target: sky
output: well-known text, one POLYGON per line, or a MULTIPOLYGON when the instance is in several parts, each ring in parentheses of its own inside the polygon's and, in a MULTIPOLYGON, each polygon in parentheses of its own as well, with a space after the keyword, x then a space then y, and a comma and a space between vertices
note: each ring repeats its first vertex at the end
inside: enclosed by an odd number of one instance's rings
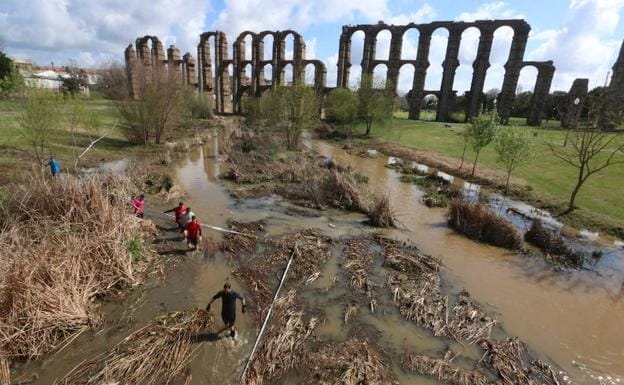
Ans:
MULTIPOLYGON (((83 67, 97 68, 114 61, 122 62, 124 48, 139 36, 156 34, 166 47, 174 43, 183 52, 190 52, 195 56, 200 32, 218 30, 226 32, 230 44, 244 29, 253 31, 294 29, 302 34, 306 42, 307 59, 320 59, 327 64, 328 86, 335 86, 338 42, 343 24, 371 24, 382 20, 389 24, 425 23, 442 20, 471 21, 478 19, 500 19, 523 18, 532 26, 524 60, 553 60, 556 70, 551 90, 568 90, 575 78, 590 78, 590 87, 603 86, 617 57, 624 34, 623 14, 624 0, 517 0, 495 1, 463 0, 109 0, 0 0, 0 44, 11 57, 32 60, 41 65, 62 65, 74 60, 83 67)), ((502 28, 496 31, 485 89, 501 88, 505 63, 513 33, 510 29, 502 28)), ((460 94, 469 88, 479 35, 478 31, 471 29, 463 33, 460 49, 460 64, 453 86, 460 94)), ((439 28, 433 35, 425 89, 439 89, 447 37, 445 30, 439 28)), ((402 58, 415 59, 419 35, 414 31, 404 37, 402 58)), ((353 40, 353 57, 352 79, 358 78, 363 36, 356 34, 353 40)), ((533 90, 537 71, 529 67, 521 72, 519 90, 533 90)), ((411 88, 412 72, 408 65, 401 68, 398 87, 403 93, 411 88)), ((390 38, 389 32, 378 35, 377 58, 387 58, 390 38)), ((378 67, 376 73, 383 76, 384 67, 378 67)), ((265 52, 270 52, 269 41, 265 41, 265 52)), ((288 45, 287 54, 293 49, 288 45)))

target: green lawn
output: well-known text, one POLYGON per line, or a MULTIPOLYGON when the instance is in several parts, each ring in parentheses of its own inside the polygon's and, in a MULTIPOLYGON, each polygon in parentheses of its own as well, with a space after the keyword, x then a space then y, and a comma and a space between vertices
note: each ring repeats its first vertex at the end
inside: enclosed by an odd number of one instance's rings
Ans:
MULTIPOLYGON (((553 156, 545 143, 549 141, 562 144, 566 133, 560 129, 528 128, 534 132, 537 138, 537 155, 532 163, 516 171, 515 176, 522 178, 537 194, 562 202, 566 202, 577 178, 577 170, 553 156)), ((461 157, 463 142, 461 134, 465 124, 452 124, 449 128, 442 123, 406 120, 406 114, 398 114, 391 124, 384 127, 373 128, 372 135, 380 140, 418 149, 431 150, 447 156, 461 157)), ((592 176, 584 186, 577 199, 577 206, 624 223, 624 165, 616 165, 599 174, 592 176)), ((480 154, 479 163, 503 170, 496 162, 494 148, 492 144, 480 154)), ((524 123, 524 119, 514 119, 513 122, 519 125, 524 123)), ((467 159, 472 159, 475 154, 468 149, 467 159)), ((558 122, 549 122, 549 127, 557 127, 558 122)), ((624 141, 624 137, 620 134, 616 140, 620 142, 624 141)))
MULTIPOLYGON (((99 124, 95 132, 88 134, 79 128, 76 137, 76 147, 68 127, 67 114, 62 114, 62 121, 58 128, 50 135, 49 146, 46 156, 52 154, 61 160, 61 164, 70 165, 75 153, 80 153, 90 142, 94 138, 100 135, 106 135, 88 154, 83 160, 87 162, 104 158, 108 159, 121 156, 131 146, 117 127, 113 128, 115 124, 119 119, 118 113, 111 101, 100 97, 95 96, 84 100, 86 110, 95 116, 99 124)), ((5 176, 17 168, 29 168, 30 164, 35 165, 35 160, 32 154, 32 149, 23 135, 18 121, 21 109, 21 102, 17 100, 0 100, 0 173, 5 176)))

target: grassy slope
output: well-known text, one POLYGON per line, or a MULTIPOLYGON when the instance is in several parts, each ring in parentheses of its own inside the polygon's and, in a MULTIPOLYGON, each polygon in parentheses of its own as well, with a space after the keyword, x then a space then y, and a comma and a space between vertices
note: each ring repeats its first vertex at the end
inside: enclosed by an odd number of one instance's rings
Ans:
MULTIPOLYGON (((19 101, 13 100, 0 100, 0 174, 6 174, 17 168, 28 168, 35 165, 35 161, 31 154, 30 146, 21 133, 18 119, 21 107, 19 101)), ((108 159, 120 157, 132 146, 123 136, 120 130, 113 127, 119 118, 117 111, 111 101, 96 96, 84 100, 85 106, 89 112, 93 113, 99 121, 98 136, 107 134, 106 138, 102 139, 82 160, 82 164, 89 164, 101 159, 108 159)), ((65 120, 59 129, 55 130, 50 139, 50 152, 59 159, 63 165, 68 166, 73 163, 73 154, 81 152, 95 136, 79 132, 76 136, 76 147, 73 146, 73 139, 69 131, 68 124, 65 120)))
MULTIPOLYGON (((562 144, 566 133, 559 130, 527 128, 534 131, 537 137, 537 155, 530 165, 516 171, 515 176, 520 177, 538 193, 562 202, 566 202, 577 178, 576 169, 564 163, 552 155, 545 143, 547 140, 562 144)), ((441 123, 406 120, 406 115, 400 114, 388 127, 373 128, 373 136, 387 142, 391 142, 414 148, 434 151, 448 156, 461 157, 463 142, 460 134, 464 124, 453 124, 450 128, 441 123)), ((624 221, 624 203, 622 192, 624 185, 624 166, 616 165, 604 172, 592 176, 581 191, 577 199, 577 205, 584 209, 609 217, 618 221, 624 221)), ((495 168, 502 169, 495 161, 495 154, 493 146, 489 146, 480 154, 479 163, 495 168)), ((474 159, 474 153, 469 148, 466 159, 474 159)), ((624 141, 624 135, 616 140, 624 141)))

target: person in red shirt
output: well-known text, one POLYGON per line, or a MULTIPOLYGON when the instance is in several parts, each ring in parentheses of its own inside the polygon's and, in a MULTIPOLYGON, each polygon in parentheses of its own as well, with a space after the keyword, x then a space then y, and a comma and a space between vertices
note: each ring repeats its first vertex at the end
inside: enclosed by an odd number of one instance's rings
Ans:
POLYGON ((183 202, 179 202, 179 205, 169 210, 164 211, 163 213, 166 213, 173 212, 175 216, 175 220, 178 226, 178 229, 183 230, 184 230, 184 228, 182 222, 182 215, 186 212, 186 208, 183 202))
POLYGON ((201 229, 201 225, 198 220, 194 215, 191 221, 186 226, 184 232, 185 239, 187 240, 188 250, 196 250, 198 244, 201 240, 201 236, 202 234, 201 229))

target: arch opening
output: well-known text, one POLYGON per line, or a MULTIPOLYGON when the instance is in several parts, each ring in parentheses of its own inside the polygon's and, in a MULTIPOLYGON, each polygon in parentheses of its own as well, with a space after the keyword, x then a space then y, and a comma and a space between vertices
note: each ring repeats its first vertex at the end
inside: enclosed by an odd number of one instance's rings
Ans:
POLYGON ((442 81, 443 68, 442 67, 446 52, 448 43, 449 31, 443 27, 439 27, 433 32, 431 40, 431 46, 429 56, 429 60, 430 64, 427 70, 427 73, 425 81, 425 89, 430 90, 440 90, 442 81))
POLYGON ((420 35, 418 29, 414 28, 408 28, 403 34, 402 44, 401 49, 401 60, 417 60, 417 53, 420 35))
POLYGON ((389 30, 384 29, 378 32, 376 36, 375 57, 376 60, 389 60, 390 54, 390 47, 392 35, 389 30))

